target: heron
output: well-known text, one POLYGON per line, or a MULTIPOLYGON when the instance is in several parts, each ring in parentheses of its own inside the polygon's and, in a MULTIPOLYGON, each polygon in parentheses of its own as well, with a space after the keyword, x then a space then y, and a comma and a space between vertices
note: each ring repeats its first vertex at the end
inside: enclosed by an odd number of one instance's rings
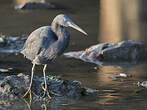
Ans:
POLYGON ((70 39, 70 35, 68 31, 64 28, 67 27, 71 27, 77 30, 86 35, 87 35, 87 33, 77 25, 65 14, 58 14, 54 19, 51 24, 51 26, 44 26, 37 29, 32 32, 27 39, 25 43, 23 48, 22 48, 21 52, 27 59, 31 60, 33 65, 32 67, 30 83, 28 89, 23 96, 24 98, 29 92, 31 95, 31 90, 33 77, 34 73, 35 65, 43 65, 44 86, 43 88, 44 92, 44 93, 43 97, 47 92, 48 97, 51 98, 47 90, 46 73, 46 69, 48 64, 56 58, 56 57, 61 55, 67 47, 69 44, 70 39))

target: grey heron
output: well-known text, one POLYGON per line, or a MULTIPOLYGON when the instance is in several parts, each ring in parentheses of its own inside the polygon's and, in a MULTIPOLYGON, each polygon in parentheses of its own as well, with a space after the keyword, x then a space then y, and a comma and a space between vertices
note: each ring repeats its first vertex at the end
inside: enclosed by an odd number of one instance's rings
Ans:
MULTIPOLYGON (((63 27, 71 27, 81 32, 86 35, 88 34, 83 30, 70 19, 67 15, 63 14, 60 14, 56 16, 51 24, 51 26, 44 26, 37 29, 31 33, 25 43, 23 48, 21 52, 27 59, 31 60, 33 65, 32 68, 30 83, 28 90, 26 92, 23 97, 25 97, 30 91, 31 93, 32 80, 33 78, 35 65, 44 65, 43 72, 44 78, 44 82, 45 86, 44 89, 44 93, 48 92, 47 91, 46 74, 45 72, 47 65, 48 64, 58 56, 62 54, 67 47, 69 43, 70 39, 70 35, 69 32, 63 27)), ((51 98, 49 94, 47 95, 51 98)))

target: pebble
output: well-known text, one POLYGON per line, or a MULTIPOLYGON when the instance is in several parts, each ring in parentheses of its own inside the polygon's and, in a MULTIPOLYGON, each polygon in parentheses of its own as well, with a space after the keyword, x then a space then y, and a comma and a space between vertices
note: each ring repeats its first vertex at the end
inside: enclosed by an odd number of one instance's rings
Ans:
MULTIPOLYGON (((119 74, 115 76, 111 76, 109 77, 114 79, 115 78, 125 78, 129 77, 127 74, 123 73, 118 73, 119 74)), ((115 72, 115 74, 116 74, 116 73, 115 72)))
POLYGON ((138 82, 137 84, 138 86, 147 87, 147 81, 142 81, 144 82, 138 82))

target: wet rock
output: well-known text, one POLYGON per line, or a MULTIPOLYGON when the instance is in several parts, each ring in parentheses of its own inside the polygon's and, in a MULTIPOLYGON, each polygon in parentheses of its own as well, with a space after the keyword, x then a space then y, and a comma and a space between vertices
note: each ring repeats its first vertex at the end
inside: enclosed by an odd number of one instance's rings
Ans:
POLYGON ((6 40, 4 35, 0 35, 0 47, 2 47, 6 45, 6 40))
POLYGON ((23 4, 18 6, 15 6, 15 9, 30 10, 35 10, 48 9, 52 9, 56 8, 54 4, 45 2, 27 2, 23 4))
POLYGON ((98 92, 100 90, 95 90, 90 88, 86 88, 86 92, 88 93, 92 93, 90 94, 98 92))
POLYGON ((89 62, 95 63, 97 64, 101 64, 101 62, 106 62, 119 61, 123 62, 128 61, 138 61, 147 59, 147 55, 146 57, 147 51, 147 45, 142 42, 131 40, 127 40, 129 41, 124 41, 117 43, 110 44, 106 43, 99 44, 92 46, 84 51, 72 52, 65 53, 64 55, 68 57, 71 57, 83 60, 89 62))
POLYGON ((11 71, 12 70, 14 69, 12 68, 0 68, 0 73, 6 73, 11 71))
POLYGON ((111 76, 109 77, 113 79, 120 78, 127 78, 132 76, 130 75, 128 75, 124 73, 113 73, 117 75, 111 76))
MULTIPOLYGON (((49 92, 52 97, 61 97, 74 98, 78 98, 86 94, 86 88, 84 88, 82 84, 77 81, 70 81, 59 78, 55 76, 47 76, 46 79, 47 79, 48 89, 49 92)), ((20 99, 24 94, 27 90, 29 86, 29 82, 30 78, 28 75, 20 74, 18 75, 13 75, 5 77, 0 78, 0 99, 20 99)), ((42 88, 44 84, 44 78, 35 77, 33 78, 32 93, 33 97, 36 101, 36 99, 41 99, 44 92, 42 88)))
POLYGON ((7 37, 3 35, 0 35, 0 53, 19 53, 23 46, 25 41, 26 41, 27 37, 7 37))
POLYGON ((138 82, 137 84, 138 86, 147 87, 147 81, 142 81, 144 82, 138 82))

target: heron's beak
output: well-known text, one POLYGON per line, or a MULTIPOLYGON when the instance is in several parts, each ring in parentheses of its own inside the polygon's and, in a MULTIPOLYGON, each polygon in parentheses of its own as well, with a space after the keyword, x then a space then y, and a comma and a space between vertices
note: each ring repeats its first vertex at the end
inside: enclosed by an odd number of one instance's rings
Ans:
POLYGON ((77 25, 71 21, 67 23, 69 24, 69 26, 77 30, 86 35, 88 35, 86 32, 77 25))

